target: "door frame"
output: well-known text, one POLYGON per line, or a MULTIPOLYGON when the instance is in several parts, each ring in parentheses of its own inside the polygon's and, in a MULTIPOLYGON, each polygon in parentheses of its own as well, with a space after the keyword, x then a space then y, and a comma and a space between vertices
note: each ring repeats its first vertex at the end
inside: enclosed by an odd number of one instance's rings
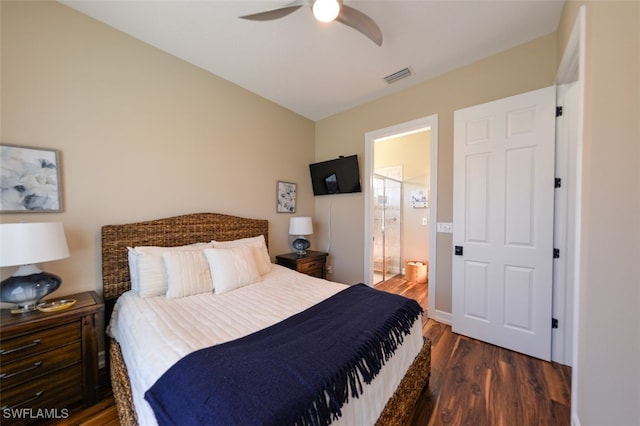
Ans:
POLYGON ((567 242, 569 249, 574 250, 573 263, 569 267, 573 268, 573 281, 566 283, 569 288, 567 294, 572 294, 573 311, 571 317, 565 316, 565 320, 572 320, 571 336, 562 336, 566 340, 571 339, 572 354, 571 415, 573 424, 580 424, 578 413, 579 389, 577 382, 580 368, 579 361, 580 289, 581 253, 582 193, 583 138, 584 120, 585 79, 586 42, 586 5, 581 5, 578 11, 557 72, 555 83, 559 85, 573 83, 577 84, 577 98, 576 135, 575 182, 575 191, 574 198, 575 206, 574 217, 568 218, 571 222, 575 231, 573 240, 567 242))
POLYGON ((561 179, 561 186, 555 190, 554 221, 554 248, 559 249, 560 257, 554 260, 553 275, 553 318, 558 319, 558 327, 552 330, 552 361, 571 366, 572 362, 573 314, 574 299, 573 295, 576 254, 575 242, 579 235, 579 230, 574 226, 577 225, 578 191, 579 180, 577 171, 578 155, 576 119, 578 114, 578 88, 576 83, 557 85, 557 94, 556 105, 565 108, 562 116, 557 119, 556 132, 556 150, 555 177, 561 179))
POLYGON ((373 201, 374 149, 374 145, 377 140, 385 138, 396 137, 401 135, 429 129, 431 133, 430 148, 430 161, 429 240, 428 300, 428 317, 435 318, 436 294, 436 269, 437 240, 436 236, 437 210, 438 140, 438 113, 428 116, 380 129, 368 132, 365 135, 364 193, 365 205, 364 252, 364 270, 365 284, 373 286, 373 262, 371 232, 373 228, 373 201))

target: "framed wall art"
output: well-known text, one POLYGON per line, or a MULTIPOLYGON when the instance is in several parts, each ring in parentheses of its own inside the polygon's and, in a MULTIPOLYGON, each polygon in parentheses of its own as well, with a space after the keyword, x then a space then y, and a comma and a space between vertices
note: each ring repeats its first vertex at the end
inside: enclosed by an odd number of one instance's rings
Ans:
POLYGON ((278 181, 277 184, 277 192, 276 209, 278 213, 296 213, 296 194, 297 184, 288 182, 278 181))
POLYGON ((57 150, 27 147, 4 144, 0 144, 0 163, 2 164, 0 178, 0 213, 49 212, 62 212, 59 153, 57 150))
POLYGON ((419 189, 417 190, 411 190, 411 200, 413 208, 429 208, 428 201, 428 189, 419 189))

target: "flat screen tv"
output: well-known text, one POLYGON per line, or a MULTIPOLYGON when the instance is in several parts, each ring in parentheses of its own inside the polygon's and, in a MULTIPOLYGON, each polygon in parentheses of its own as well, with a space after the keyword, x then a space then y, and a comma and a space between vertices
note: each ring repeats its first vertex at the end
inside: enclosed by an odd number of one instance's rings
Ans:
POLYGON ((359 168, 357 155, 341 156, 337 159, 314 163, 309 165, 314 195, 327 195, 332 194, 361 192, 359 168))

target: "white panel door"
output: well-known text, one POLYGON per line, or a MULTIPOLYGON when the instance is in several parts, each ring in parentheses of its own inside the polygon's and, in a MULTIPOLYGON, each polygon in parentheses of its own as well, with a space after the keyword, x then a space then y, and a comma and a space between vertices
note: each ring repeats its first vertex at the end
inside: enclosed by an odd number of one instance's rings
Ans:
POLYGON ((454 249, 452 279, 452 325, 455 332, 549 361, 551 353, 551 340, 555 123, 555 86, 543 89, 456 111, 454 118, 454 218, 453 237, 454 249))

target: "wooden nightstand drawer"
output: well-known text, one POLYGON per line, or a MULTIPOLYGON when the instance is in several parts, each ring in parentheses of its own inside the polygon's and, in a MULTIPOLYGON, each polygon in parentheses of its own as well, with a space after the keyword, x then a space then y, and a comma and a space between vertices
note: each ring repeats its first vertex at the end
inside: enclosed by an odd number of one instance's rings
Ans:
MULTIPOLYGON (((324 264, 325 263, 321 260, 314 259, 316 260, 312 260, 304 262, 300 262, 298 265, 298 272, 311 275, 312 273, 316 274, 322 274, 322 269, 324 264)), ((319 276, 315 275, 313 276, 319 276)))
POLYGON ((325 278, 323 271, 321 268, 316 268, 303 273, 305 273, 310 276, 318 278, 325 278))
POLYGON ((4 392, 11 387, 25 382, 75 363, 81 362, 81 345, 79 340, 77 342, 60 347, 47 352, 44 352, 9 363, 2 363, 2 372, 0 375, 0 386, 4 392))
POLYGON ((77 321, 65 325, 2 341, 0 351, 0 365, 4 366, 5 364, 15 360, 53 349, 67 343, 81 339, 81 324, 77 321))
POLYGON ((75 365, 44 376, 20 386, 9 389, 3 389, 0 402, 0 406, 3 410, 7 409, 30 408, 35 410, 41 408, 51 409, 54 408, 60 409, 70 407, 73 403, 82 399, 82 392, 83 388, 82 379, 82 367, 80 363, 75 365))

